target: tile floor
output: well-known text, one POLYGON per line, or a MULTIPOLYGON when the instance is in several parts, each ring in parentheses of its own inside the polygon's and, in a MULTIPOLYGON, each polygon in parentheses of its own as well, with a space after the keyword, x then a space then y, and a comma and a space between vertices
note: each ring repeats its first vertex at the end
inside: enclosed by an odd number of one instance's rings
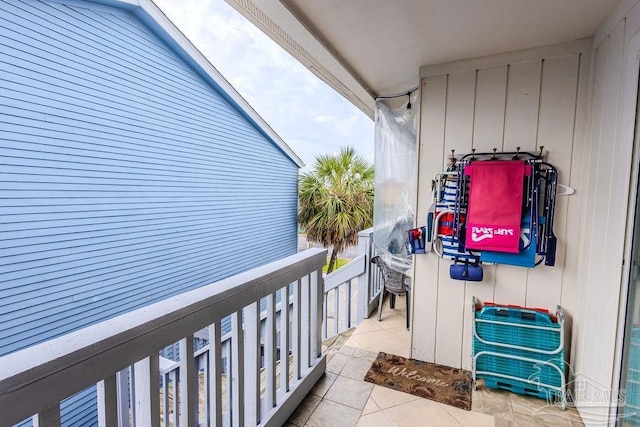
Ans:
POLYGON ((410 333, 405 329, 404 300, 398 299, 395 309, 390 309, 386 301, 383 310, 382 322, 377 322, 374 315, 362 322, 356 329, 339 336, 327 348, 327 371, 289 420, 286 426, 305 427, 340 427, 355 426, 359 427, 468 426, 584 426, 575 408, 562 411, 556 407, 550 407, 544 400, 526 397, 504 391, 485 389, 480 385, 473 395, 472 411, 466 411, 362 381, 378 352, 382 351, 408 357, 410 345, 410 333))

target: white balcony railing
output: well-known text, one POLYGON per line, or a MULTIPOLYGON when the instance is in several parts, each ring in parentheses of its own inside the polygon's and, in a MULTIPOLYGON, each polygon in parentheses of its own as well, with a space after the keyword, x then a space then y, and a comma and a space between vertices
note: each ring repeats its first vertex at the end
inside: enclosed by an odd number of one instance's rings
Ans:
POLYGON ((324 289, 321 269, 326 261, 326 250, 311 249, 278 261, 166 300, 70 334, 8 355, 0 358, 0 425, 12 425, 32 416, 39 426, 60 426, 60 401, 94 384, 98 385, 99 425, 176 426, 214 425, 253 426, 282 425, 325 371, 325 357, 321 353, 324 289), (159 351, 179 341, 179 363, 160 358, 159 351), (205 329, 209 343, 199 350, 194 350, 194 334, 205 329), (221 319, 231 315, 231 333, 221 340, 221 319), (266 297, 266 314, 260 313, 260 301, 266 297), (227 364, 223 374, 223 356, 227 364))
POLYGON ((358 325, 362 320, 367 317, 377 305, 377 300, 382 284, 381 274, 377 266, 370 263, 370 259, 375 256, 372 241, 372 228, 359 232, 359 255, 348 264, 327 275, 324 280, 323 329, 323 339, 330 338, 358 325))

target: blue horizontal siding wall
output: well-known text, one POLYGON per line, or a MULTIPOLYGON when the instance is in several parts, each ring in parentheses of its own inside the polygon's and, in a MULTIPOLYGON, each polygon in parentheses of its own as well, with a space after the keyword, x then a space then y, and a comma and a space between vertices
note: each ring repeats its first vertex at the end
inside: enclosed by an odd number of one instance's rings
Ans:
POLYGON ((0 356, 294 253, 296 248, 297 165, 129 12, 100 6, 81 6, 30 0, 0 0, 0 247, 0 356))

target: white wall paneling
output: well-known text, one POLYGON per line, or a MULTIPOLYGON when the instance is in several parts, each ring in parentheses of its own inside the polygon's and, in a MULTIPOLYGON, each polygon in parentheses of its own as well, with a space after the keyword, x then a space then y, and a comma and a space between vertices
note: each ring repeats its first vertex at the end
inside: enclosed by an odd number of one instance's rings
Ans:
MULTIPOLYGON (((442 76, 423 80, 421 86, 420 140, 418 146, 419 157, 417 218, 418 222, 426 220, 426 214, 431 202, 431 181, 435 172, 442 168, 444 132, 444 124, 447 82, 447 76, 442 76)), ((412 317, 413 335, 411 352, 418 360, 433 361, 435 357, 436 341, 436 315, 438 296, 437 284, 438 280, 438 259, 433 255, 416 258, 413 275, 415 284, 412 289, 413 303, 412 317)))
MULTIPOLYGON (((565 313, 565 346, 569 350, 569 363, 573 366, 572 360, 575 354, 573 347, 577 340, 572 337, 577 333, 577 329, 580 325, 574 321, 582 307, 578 296, 579 292, 578 271, 578 261, 582 246, 584 236, 581 232, 581 225, 586 215, 584 207, 586 192, 582 191, 572 195, 567 207, 566 234, 574 237, 566 242, 565 267, 563 271, 561 301, 565 304, 569 301, 573 302, 573 309, 565 313)), ((589 71, 593 55, 589 52, 581 54, 577 98, 576 102, 577 108, 575 121, 574 148, 572 155, 572 165, 568 185, 574 188, 586 188, 585 183, 589 159, 585 149, 575 141, 586 141, 589 134, 591 120, 588 114, 589 84, 591 77, 589 71)), ((569 381, 573 380, 570 373, 569 381)))
MULTIPOLYGON (((458 366, 461 362, 461 358, 463 342, 462 337, 464 313, 464 306, 458 302, 464 299, 465 287, 464 282, 453 280, 449 277, 449 270, 450 262, 446 260, 439 260, 438 293, 436 340, 437 342, 435 362, 441 364, 451 366, 458 366)), ((449 75, 446 105, 444 153, 443 165, 447 165, 449 160, 452 148, 459 153, 465 153, 470 151, 472 143, 473 131, 473 120, 475 97, 476 71, 471 71, 462 73, 449 75)))
POLYGON ((637 165, 632 165, 636 121, 640 42, 640 4, 626 0, 598 32, 594 53, 593 100, 591 138, 585 154, 588 158, 588 180, 586 184, 590 190, 586 195, 585 207, 586 215, 581 227, 584 238, 578 258, 578 297, 582 308, 576 320, 573 363, 577 377, 587 379, 584 397, 577 401, 578 408, 587 408, 595 417, 615 417, 615 408, 591 408, 590 402, 604 391, 611 390, 614 400, 619 383, 629 266, 629 261, 633 223, 633 214, 637 189, 629 183, 638 183, 631 170, 637 171, 637 165))
MULTIPOLYGON (((567 184, 571 171, 575 121, 578 74, 580 55, 569 56, 544 60, 542 72, 538 128, 538 147, 544 146, 548 161, 559 170, 559 182, 567 184)), ((567 197, 559 197, 556 204, 554 226, 558 241, 556 256, 556 267, 552 268, 541 266, 531 270, 527 288, 526 306, 555 309, 555 304, 565 305, 561 300, 562 277, 566 244, 567 240, 577 238, 577 236, 568 236, 566 232, 566 216, 567 204, 571 199, 567 197)), ((572 309, 573 301, 566 301, 569 305, 568 309, 572 309)))
MULTIPOLYGON (((512 151, 519 146, 524 151, 534 151, 543 144, 549 161, 560 169, 561 183, 569 185, 576 147, 583 145, 582 134, 576 139, 576 111, 581 111, 584 118, 587 78, 580 78, 579 70, 588 73, 588 64, 581 62, 581 53, 591 53, 591 42, 583 40, 578 42, 492 56, 420 69, 423 80, 422 114, 420 136, 420 156, 418 222, 424 222, 431 197, 428 190, 432 176, 445 167, 451 148, 458 154, 466 154, 473 148, 480 152, 490 152, 494 147, 501 151, 512 151)), ((434 253, 416 257, 415 306, 432 308, 435 313, 415 313, 413 357, 467 369, 471 368, 471 299, 474 295, 481 300, 554 309, 559 303, 572 312, 575 301, 563 301, 564 253, 568 241, 577 241, 577 229, 567 229, 567 212, 579 199, 566 198, 558 204, 555 230, 560 240, 556 267, 539 266, 535 270, 501 265, 484 265, 484 282, 462 282, 449 279, 449 261, 437 259, 434 253)))
MULTIPOLYGON (((617 110, 622 64, 624 25, 623 21, 616 29, 616 36, 605 39, 596 49, 596 61, 592 136, 589 150, 590 156, 587 203, 588 216, 583 231, 585 238, 585 250, 581 257, 579 276, 581 286, 580 291, 584 308, 577 320, 581 329, 574 358, 576 377, 587 377, 598 385, 585 387, 584 396, 577 404, 593 401, 595 394, 612 387, 613 352, 617 317, 621 259, 613 260, 605 249, 613 243, 611 239, 624 238, 624 228, 617 234, 610 222, 614 210, 619 208, 610 206, 613 180, 616 170, 622 166, 613 164, 613 152, 616 135, 617 110), (604 287, 605 283, 616 284, 604 287), (614 238, 611 233, 621 235, 614 238), (615 299, 607 294, 615 294, 615 299)), ((604 417, 608 414, 607 408, 590 409, 604 417)))
MULTIPOLYGON (((510 65, 509 67, 505 116, 505 124, 503 150, 508 151, 515 151, 518 146, 522 151, 535 152, 537 148, 536 144, 538 131, 537 120, 539 112, 540 89, 542 66, 542 60, 510 65)), ((495 271, 497 283, 511 283, 511 286, 502 286, 496 287, 494 300, 499 303, 506 302, 518 305, 525 305, 527 292, 527 277, 530 270, 512 266, 504 265, 495 271)))
MULTIPOLYGON (((508 66, 503 65, 499 67, 478 70, 476 81, 476 94, 473 119, 473 147, 479 152, 491 152, 493 147, 502 152, 505 112, 508 66)), ((496 266, 490 265, 483 266, 484 278, 482 282, 467 282, 463 304, 464 310, 462 352, 462 368, 471 369, 471 356, 472 352, 471 345, 472 336, 471 327, 471 300, 474 296, 483 301, 493 301, 494 297, 496 281, 496 266)))
MULTIPOLYGON (((640 41, 640 4, 626 0, 598 32, 595 47, 587 40, 421 68, 423 87, 420 162, 419 222, 423 221, 430 199, 427 188, 433 174, 445 167, 449 150, 455 148, 458 154, 473 147, 480 151, 489 151, 494 147, 509 152, 519 145, 522 150, 533 151, 544 145, 548 161, 558 168, 560 182, 576 189, 574 196, 558 198, 554 231, 559 239, 556 266, 527 269, 500 265, 485 267, 485 280, 481 283, 456 283, 448 278, 448 261, 435 259, 434 253, 416 257, 415 306, 433 308, 434 314, 415 314, 413 357, 466 368, 471 367, 470 296, 498 302, 554 309, 557 303, 564 307, 571 333, 570 360, 575 375, 591 380, 577 406, 582 407, 604 390, 612 390, 613 396, 618 388, 629 266, 624 264, 631 246, 632 208, 636 197, 635 178, 632 174, 636 112, 640 41), (437 82, 438 91, 423 91, 437 82)), ((615 409, 590 407, 585 422, 589 424, 599 417, 613 416, 615 409)))

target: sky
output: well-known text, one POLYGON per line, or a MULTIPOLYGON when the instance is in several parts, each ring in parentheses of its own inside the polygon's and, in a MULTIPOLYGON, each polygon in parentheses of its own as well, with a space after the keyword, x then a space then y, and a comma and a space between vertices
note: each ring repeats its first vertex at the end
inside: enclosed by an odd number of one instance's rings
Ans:
POLYGON ((342 146, 351 145, 373 165, 373 121, 317 77, 242 16, 222 0, 153 0, 157 5, 214 66, 235 88, 306 164, 306 169, 312 168, 316 155, 337 153, 342 146))

